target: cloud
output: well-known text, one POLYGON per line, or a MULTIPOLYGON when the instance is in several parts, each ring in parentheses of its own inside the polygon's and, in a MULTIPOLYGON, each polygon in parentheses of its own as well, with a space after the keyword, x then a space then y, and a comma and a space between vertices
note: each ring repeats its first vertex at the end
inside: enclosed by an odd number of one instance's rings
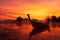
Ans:
POLYGON ((0 0, 0 3, 12 2, 14 0, 0 0))
POLYGON ((20 14, 22 14, 22 13, 24 14, 24 13, 30 13, 30 10, 31 12, 34 13, 35 11, 36 13, 43 12, 43 11, 47 11, 49 12, 55 10, 56 11, 57 10, 58 11, 58 8, 60 10, 59 8, 60 8, 60 1, 59 0, 0 0, 0 16, 13 16, 16 17, 17 14, 19 16, 20 14), (37 11, 37 12, 36 12, 37 11))
POLYGON ((7 16, 5 17, 15 18, 14 14, 15 15, 20 15, 15 12, 9 12, 9 10, 2 8, 0 8, 0 16, 4 16, 2 17, 7 16))
POLYGON ((54 0, 23 0, 21 1, 30 2, 50 2, 54 0))
POLYGON ((14 18, 13 19, 17 17, 13 16, 14 15, 16 14, 12 14, 4 12, 2 13, 0 13, 0 18, 3 19, 10 19, 14 18))

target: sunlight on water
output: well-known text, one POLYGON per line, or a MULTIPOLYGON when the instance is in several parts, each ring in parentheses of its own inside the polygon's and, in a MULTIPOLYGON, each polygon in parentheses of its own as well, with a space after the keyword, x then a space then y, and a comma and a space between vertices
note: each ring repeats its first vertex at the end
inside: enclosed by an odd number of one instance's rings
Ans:
MULTIPOLYGON (((13 30, 16 30, 20 33, 18 35, 21 37, 16 40, 28 40, 29 38, 29 34, 32 30, 33 28, 31 24, 24 24, 17 26, 17 24, 13 23, 15 24, 0 24, 0 33, 2 29, 3 30, 2 28, 1 30, 1 26, 2 27, 13 30)), ((54 27, 50 27, 51 32, 45 31, 41 33, 36 34, 38 35, 32 36, 32 40, 60 40, 60 28, 58 27, 52 28, 54 27)), ((14 37, 13 35, 12 39, 14 37)), ((51 25, 50 24, 50 26, 51 26, 51 25)), ((17 34, 16 33, 16 35, 17 35, 17 34)))
POLYGON ((32 26, 30 25, 22 24, 20 27, 20 29, 21 33, 26 34, 30 33, 32 30, 32 26))

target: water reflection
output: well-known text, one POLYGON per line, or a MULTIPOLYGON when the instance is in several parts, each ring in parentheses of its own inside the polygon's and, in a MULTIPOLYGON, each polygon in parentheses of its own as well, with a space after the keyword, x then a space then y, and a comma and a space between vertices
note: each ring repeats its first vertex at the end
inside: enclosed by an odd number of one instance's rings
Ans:
POLYGON ((58 27, 60 27, 60 23, 58 22, 51 22, 51 24, 53 28, 58 27))
MULTIPOLYGON (((29 22, 25 23, 26 22, 22 23, 22 25, 14 23, 6 24, 0 24, 0 40, 29 40, 29 34, 32 30, 33 29, 31 25, 32 24, 27 23, 29 22)), ((58 23, 55 28, 51 27, 54 25, 52 23, 50 24, 51 28, 50 26, 51 32, 49 33, 46 31, 43 32, 36 35, 32 37, 32 40, 60 40, 60 29, 58 25, 60 24, 58 23)))

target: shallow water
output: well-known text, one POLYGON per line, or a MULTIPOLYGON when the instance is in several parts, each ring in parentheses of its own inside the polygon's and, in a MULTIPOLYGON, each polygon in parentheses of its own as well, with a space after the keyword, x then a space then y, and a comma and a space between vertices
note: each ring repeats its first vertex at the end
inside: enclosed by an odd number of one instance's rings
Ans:
MULTIPOLYGON (((0 36, 2 32, 3 33, 4 33, 4 32, 9 35, 7 39, 6 37, 6 40, 29 40, 29 34, 32 30, 34 28, 30 25, 32 24, 26 24, 24 23, 21 25, 14 23, 10 23, 8 24, 0 24, 0 36), (2 31, 2 30, 3 30, 4 31, 2 31)), ((30 40, 60 40, 60 29, 57 25, 55 28, 51 27, 51 23, 50 25, 50 28, 51 32, 45 31, 41 33, 35 34, 37 35, 32 36, 32 39, 30 40)), ((1 38, 0 40, 2 40, 1 38)))

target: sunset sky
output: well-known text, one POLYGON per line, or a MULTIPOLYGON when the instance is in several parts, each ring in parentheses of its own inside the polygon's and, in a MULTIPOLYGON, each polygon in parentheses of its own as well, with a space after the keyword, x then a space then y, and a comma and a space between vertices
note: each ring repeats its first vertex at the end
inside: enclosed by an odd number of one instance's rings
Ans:
POLYGON ((47 17, 48 16, 57 15, 55 16, 60 16, 60 0, 0 0, 0 20, 11 19, 16 19, 16 17, 20 16, 24 18, 27 17, 26 14, 30 14, 31 18, 41 19, 41 20, 47 17))

